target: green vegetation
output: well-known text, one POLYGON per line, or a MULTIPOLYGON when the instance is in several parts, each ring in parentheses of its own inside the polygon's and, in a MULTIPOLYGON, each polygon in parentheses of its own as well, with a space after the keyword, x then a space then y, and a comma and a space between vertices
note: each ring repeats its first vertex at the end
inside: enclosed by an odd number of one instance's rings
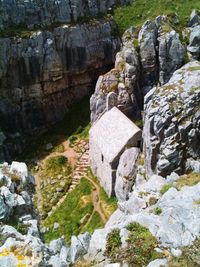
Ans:
POLYGON ((67 113, 62 121, 49 128, 48 131, 43 134, 37 136, 33 136, 27 139, 26 142, 27 143, 26 148, 22 154, 15 159, 17 160, 26 162, 30 167, 34 167, 35 163, 34 159, 43 159, 50 152, 46 150, 46 144, 51 143, 55 149, 60 148, 62 149, 61 143, 66 140, 73 135, 77 135, 78 128, 80 131, 80 125, 82 128, 82 132, 79 132, 78 135, 82 138, 87 138, 90 126, 90 118, 89 99, 89 95, 82 100, 78 103, 75 104, 71 107, 69 112, 67 113))
POLYGON ((90 168, 88 171, 88 177, 92 179, 98 185, 100 189, 100 203, 101 207, 104 212, 106 218, 109 219, 109 218, 112 214, 117 208, 117 201, 116 197, 108 197, 107 193, 105 191, 101 186, 98 179, 93 174, 90 168))
POLYGON ((114 14, 114 18, 119 26, 121 34, 128 28, 132 26, 141 27, 144 22, 148 19, 154 19, 156 16, 164 14, 169 16, 173 16, 173 14, 178 14, 180 21, 180 26, 186 26, 188 22, 191 11, 194 9, 200 10, 200 4, 199 0, 175 0, 177 1, 169 0, 154 0, 150 1, 146 0, 134 0, 131 5, 124 7, 119 7, 115 9, 114 14))
POLYGON ((154 260, 158 258, 162 258, 163 254, 156 252, 155 249, 159 245, 157 239, 153 237, 149 230, 145 227, 144 227, 137 223, 132 223, 127 226, 127 230, 130 231, 127 241, 127 247, 125 248, 118 248, 117 250, 117 246, 119 247, 118 237, 116 233, 115 239, 111 238, 118 241, 110 243, 115 245, 113 251, 112 249, 111 257, 113 261, 114 262, 118 262, 122 263, 126 262, 129 266, 135 266, 140 267, 147 266, 149 262, 154 260))
MULTIPOLYGON (((46 243, 52 240, 61 237, 63 234, 67 242, 71 241, 70 240, 72 235, 76 235, 80 234, 83 226, 80 222, 82 218, 88 214, 92 214, 93 208, 91 196, 92 186, 89 181, 84 178, 82 178, 79 185, 71 192, 67 196, 63 203, 59 206, 53 214, 48 217, 42 222, 42 226, 48 227, 49 231, 44 235, 46 243), (52 229, 55 222, 59 223, 59 228, 56 230, 52 229)), ((85 231, 89 229, 92 233, 92 224, 90 224, 88 229, 84 229, 85 231)))
POLYGON ((197 239, 191 246, 185 247, 182 250, 182 255, 179 257, 172 257, 167 266, 170 267, 185 267, 189 266, 191 267, 195 267, 199 266, 200 260, 200 239, 197 239))
POLYGON ((162 209, 160 207, 156 207, 153 211, 154 214, 156 215, 160 215, 162 213, 162 209))
POLYGON ((17 221, 19 220, 12 220, 11 222, 11 220, 7 222, 7 224, 13 227, 20 233, 23 235, 26 235, 28 232, 28 228, 32 225, 30 224, 22 224, 24 223, 17 221))
POLYGON ((42 203, 42 217, 46 217, 48 213, 51 209, 68 190, 71 184, 72 179, 71 177, 72 169, 68 162, 67 158, 63 156, 54 156, 56 157, 51 157, 47 159, 39 175, 39 177, 41 181, 41 195, 43 200, 42 203))
POLYGON ((199 183, 200 181, 200 174, 198 173, 193 172, 191 173, 190 173, 186 175, 181 176, 176 182, 176 186, 178 190, 179 189, 184 186, 193 186, 199 183))
POLYGON ((92 216, 92 218, 88 225, 86 227, 86 231, 83 227, 82 232, 83 232, 87 231, 91 233, 93 233, 95 229, 99 228, 103 228, 104 225, 101 219, 99 214, 95 211, 92 216))
POLYGON ((121 246, 122 242, 121 244, 120 231, 120 230, 116 228, 117 229, 113 229, 107 236, 106 244, 106 248, 105 255, 109 257, 112 257, 121 246))
POLYGON ((160 191, 160 192, 162 195, 168 191, 169 189, 173 187, 173 185, 171 184, 168 184, 164 185, 160 191))
POLYGON ((156 204, 158 200, 158 199, 154 197, 150 197, 149 200, 149 205, 151 206, 156 204))

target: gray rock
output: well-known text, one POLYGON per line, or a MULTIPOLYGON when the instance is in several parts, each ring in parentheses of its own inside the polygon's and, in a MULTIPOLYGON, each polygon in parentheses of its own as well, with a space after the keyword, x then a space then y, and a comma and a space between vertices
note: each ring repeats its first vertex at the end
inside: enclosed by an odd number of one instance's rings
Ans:
POLYGON ((156 267, 167 266, 167 259, 157 259, 153 261, 148 264, 147 267, 156 267))
POLYGON ((190 16, 190 20, 188 24, 189 27, 193 27, 199 24, 199 16, 197 11, 195 10, 193 10, 190 16))
POLYGON ((64 240, 63 238, 59 238, 59 239, 51 241, 49 245, 49 249, 53 255, 55 255, 59 253, 60 253, 61 249, 65 244, 64 240))
POLYGON ((89 247, 91 236, 89 233, 84 233, 86 234, 82 234, 77 237, 76 236, 72 236, 71 241, 71 259, 72 263, 73 263, 78 259, 85 255, 87 252, 89 247))
POLYGON ((171 254, 175 257, 180 257, 182 255, 182 251, 180 249, 176 249, 172 248, 171 250, 171 254))
POLYGON ((191 32, 190 36, 190 40, 189 45, 187 48, 188 52, 191 54, 192 58, 198 60, 200 57, 200 25, 199 25, 195 27, 194 27, 191 32))
MULTIPOLYGON (((16 153, 21 153, 24 146, 24 141, 23 132, 29 133, 36 129, 40 130, 49 125, 61 120, 70 107, 87 95, 93 84, 101 73, 108 67, 113 64, 115 55, 120 47, 120 37, 112 35, 116 29, 116 24, 111 19, 98 21, 94 24, 88 23, 83 23, 75 25, 66 25, 55 28, 51 31, 35 31, 25 38, 0 38, 1 45, 0 48, 1 61, 0 68, 0 81, 4 83, 5 90, 1 90, 0 99, 0 109, 2 116, 2 120, 7 122, 5 135, 10 138, 4 139, 2 146, 0 146, 0 161, 5 160, 10 160, 12 154, 16 153)), ((52 22, 56 16, 66 11, 67 5, 72 2, 67 0, 57 1, 52 0, 49 2, 44 2, 36 13, 42 10, 42 5, 48 12, 53 6, 53 13, 49 13, 49 18, 46 13, 41 16, 52 22), (62 7, 57 10, 58 6, 62 7)), ((18 7, 18 1, 13 0, 6 4, 7 0, 2 2, 10 12, 17 12, 18 7), (10 6, 14 5, 13 10, 10 6)), ((37 1, 20 1, 22 9, 26 12, 27 5, 33 6, 37 6, 37 1)), ((17 16, 23 18, 24 13, 18 12, 17 16)), ((75 7, 77 3, 83 1, 76 1, 73 6, 75 7)), ((34 23, 35 17, 30 20, 34 23)), ((1 26, 1 19, 3 15, 1 13, 0 22, 1 26)), ((104 0, 103 6, 107 5, 104 0)))
POLYGON ((57 2, 56 0, 50 0, 47 2, 39 2, 35 0, 30 2, 26 1, 9 1, 3 0, 1 3, 1 10, 2 14, 0 20, 0 29, 5 29, 10 26, 15 26, 25 25, 29 29, 41 27, 49 26, 55 23, 61 23, 59 24, 67 23, 67 24, 76 22, 80 19, 86 17, 90 17, 97 16, 100 14, 105 13, 113 7, 116 3, 122 5, 130 3, 130 0, 123 0, 117 1, 115 0, 103 1, 99 4, 97 0, 92 2, 88 0, 82 1, 76 1, 62 0, 57 2))
POLYGON ((140 149, 136 148, 132 148, 125 150, 125 151, 120 158, 119 164, 117 170, 116 178, 115 191, 116 196, 119 201, 125 201, 127 200, 129 196, 129 191, 130 193, 136 177, 137 169, 137 160, 139 156, 140 152, 140 149))
POLYGON ((145 116, 144 118, 145 122, 143 130, 145 161, 148 177, 155 173, 164 176, 166 176, 173 172, 180 174, 184 172, 187 164, 187 158, 198 160, 200 156, 200 151, 198 147, 198 141, 200 134, 198 126, 200 122, 198 111, 200 81, 200 66, 199 62, 195 61, 187 64, 175 72, 169 82, 163 86, 149 92, 145 98, 145 116), (190 108, 192 112, 185 112, 190 108), (172 129, 174 130, 167 131, 164 129, 172 129))

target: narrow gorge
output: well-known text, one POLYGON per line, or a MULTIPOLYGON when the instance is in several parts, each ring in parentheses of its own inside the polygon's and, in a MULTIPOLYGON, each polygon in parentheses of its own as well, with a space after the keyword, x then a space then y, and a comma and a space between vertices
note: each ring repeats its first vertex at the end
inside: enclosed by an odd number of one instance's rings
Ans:
POLYGON ((0 267, 184 267, 196 267, 200 266, 200 97, 200 1, 183 1, 113 0, 49 0, 1 0, 0 5, 0 267))

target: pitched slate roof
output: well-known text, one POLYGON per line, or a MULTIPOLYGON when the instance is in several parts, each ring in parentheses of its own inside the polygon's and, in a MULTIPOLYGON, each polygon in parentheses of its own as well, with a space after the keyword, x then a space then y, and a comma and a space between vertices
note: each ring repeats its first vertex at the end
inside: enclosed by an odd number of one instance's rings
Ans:
POLYGON ((111 164, 115 158, 119 155, 129 141, 133 138, 136 133, 141 133, 141 130, 127 117, 118 109, 118 108, 114 107, 104 114, 102 116, 92 127, 90 131, 90 136, 91 140, 94 140, 96 145, 98 146, 106 160, 111 164))

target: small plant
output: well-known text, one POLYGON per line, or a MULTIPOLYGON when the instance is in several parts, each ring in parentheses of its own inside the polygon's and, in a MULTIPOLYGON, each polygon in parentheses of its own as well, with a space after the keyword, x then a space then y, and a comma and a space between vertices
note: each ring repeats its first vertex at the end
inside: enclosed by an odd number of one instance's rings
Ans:
POLYGON ((115 252, 116 252, 118 248, 119 249, 121 245, 120 230, 116 228, 117 229, 111 230, 113 231, 109 233, 107 237, 107 239, 105 255, 109 257, 112 257, 115 252))
POLYGON ((200 239, 197 239, 191 246, 185 247, 182 249, 182 253, 180 257, 171 257, 171 258, 168 264, 169 267, 188 267, 186 266, 195 267, 200 266, 199 264, 200 262, 200 239))
POLYGON ((21 179, 20 175, 18 174, 16 173, 18 172, 13 171, 15 172, 11 172, 8 174, 11 179, 12 182, 19 183, 21 179))
POLYGON ((156 204, 158 200, 158 199, 154 197, 150 197, 149 200, 149 205, 151 206, 156 204))
POLYGON ((191 173, 190 173, 186 175, 181 176, 176 182, 176 187, 179 189, 184 186, 193 186, 199 183, 200 181, 200 174, 198 173, 193 172, 191 173))
POLYGON ((115 253, 114 252, 112 257, 111 257, 114 262, 127 263, 129 267, 130 266, 135 266, 140 267, 147 266, 149 262, 154 260, 158 258, 162 258, 163 256, 162 254, 155 251, 155 249, 158 245, 158 242, 156 238, 152 236, 152 235, 149 230, 145 227, 140 225, 140 224, 133 222, 135 223, 132 223, 127 226, 127 230, 130 232, 128 236, 127 243, 127 247, 122 249, 122 248, 118 249, 115 253))
POLYGON ((71 136, 70 136, 68 140, 71 146, 72 145, 77 141, 77 136, 73 135, 71 136))
POLYGON ((162 209, 160 207, 156 207, 153 211, 154 214, 156 215, 160 215, 162 213, 162 209))
POLYGON ((173 187, 173 185, 171 184, 168 184, 164 185, 160 191, 161 196, 162 195, 168 191, 169 189, 173 187))

